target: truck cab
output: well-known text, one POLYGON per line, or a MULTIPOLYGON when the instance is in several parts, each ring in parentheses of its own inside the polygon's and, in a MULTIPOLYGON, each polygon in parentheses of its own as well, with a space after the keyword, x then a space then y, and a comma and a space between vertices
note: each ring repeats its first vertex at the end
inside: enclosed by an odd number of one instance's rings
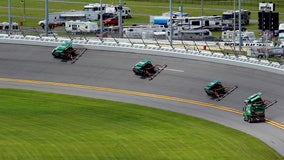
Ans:
POLYGON ((72 59, 72 57, 76 56, 75 50, 72 46, 72 42, 70 41, 68 42, 66 42, 57 46, 57 47, 52 50, 52 54, 54 58, 72 59))
POLYGON ((260 92, 258 92, 248 97, 244 102, 245 103, 245 107, 243 109, 243 115, 244 121, 248 121, 249 123, 254 122, 264 122, 265 120, 265 113, 266 105, 262 99, 261 96, 262 93, 260 92))

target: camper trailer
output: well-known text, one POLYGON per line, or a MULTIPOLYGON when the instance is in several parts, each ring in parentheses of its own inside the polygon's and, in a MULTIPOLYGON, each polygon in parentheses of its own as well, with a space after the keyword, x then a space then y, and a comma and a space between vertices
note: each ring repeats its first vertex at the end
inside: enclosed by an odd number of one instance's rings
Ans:
POLYGON ((86 21, 88 22, 82 21, 67 21, 65 27, 65 28, 67 32, 76 33, 93 33, 97 32, 98 28, 97 22, 92 22, 86 21))
POLYGON ((123 30, 124 36, 124 37, 133 38, 138 38, 149 39, 154 38, 155 35, 157 35, 157 33, 163 33, 165 36, 168 30, 164 25, 140 25, 138 26, 128 26, 130 27, 124 26, 123 30))

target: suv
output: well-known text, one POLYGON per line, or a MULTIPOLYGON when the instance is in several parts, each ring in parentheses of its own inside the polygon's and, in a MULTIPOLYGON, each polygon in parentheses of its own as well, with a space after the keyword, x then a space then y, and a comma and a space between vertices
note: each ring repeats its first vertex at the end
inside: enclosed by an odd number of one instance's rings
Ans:
MULTIPOLYGON (((103 22, 105 26, 114 25, 118 25, 118 17, 116 16, 117 17, 113 17, 103 20, 103 22)), ((122 23, 124 23, 124 21, 122 18, 122 23)))

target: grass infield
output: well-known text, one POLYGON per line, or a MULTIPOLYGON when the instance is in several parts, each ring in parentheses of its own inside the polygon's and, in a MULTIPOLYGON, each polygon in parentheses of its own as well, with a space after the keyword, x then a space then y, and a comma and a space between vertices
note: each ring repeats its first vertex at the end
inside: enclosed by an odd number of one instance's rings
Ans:
POLYGON ((3 160, 65 160, 93 160, 97 159, 114 160, 146 160, 180 160, 184 159, 209 160, 227 160, 252 159, 265 160, 270 159, 277 160, 284 159, 277 153, 259 140, 244 133, 221 125, 197 118, 168 111, 137 105, 83 97, 33 91, 12 89, 0 89, 0 159, 3 160))

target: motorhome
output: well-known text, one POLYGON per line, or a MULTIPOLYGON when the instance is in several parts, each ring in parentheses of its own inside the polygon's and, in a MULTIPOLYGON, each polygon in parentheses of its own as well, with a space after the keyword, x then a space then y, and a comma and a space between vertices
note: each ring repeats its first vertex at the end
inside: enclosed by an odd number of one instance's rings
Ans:
MULTIPOLYGON (((108 4, 106 7, 106 13, 113 13, 118 16, 119 14, 119 6, 117 5, 112 5, 108 4)), ((132 16, 131 9, 129 7, 123 6, 122 6, 121 13, 123 15, 120 15, 124 18, 131 18, 132 16)))
POLYGON ((97 22, 91 22, 87 21, 89 22, 81 21, 66 21, 66 23, 65 28, 67 32, 78 33, 93 33, 97 32, 99 28, 98 27, 97 22))
MULTIPOLYGON (((217 38, 213 37, 211 31, 207 29, 203 29, 189 30, 177 29, 173 31, 172 38, 175 39, 183 40, 198 41, 215 41, 216 39, 217 38)), ((170 33, 169 30, 167 35, 169 38, 170 34, 170 33)))
POLYGON ((101 11, 101 7, 102 9, 102 13, 105 13, 106 9, 106 4, 102 4, 102 5, 99 3, 92 3, 84 6, 84 11, 89 12, 95 12, 100 13, 101 11))
MULTIPOLYGON (((200 29, 218 30, 221 29, 222 20, 220 16, 201 16, 199 17, 178 17, 172 18, 172 24, 173 26, 177 26, 182 27, 183 30, 200 29)), ((168 27, 170 24, 170 19, 168 19, 168 27)))
MULTIPOLYGON (((235 24, 237 25, 239 21, 239 10, 227 10, 222 13, 222 25, 225 26, 231 27, 234 25, 234 21, 235 19, 235 24)), ((250 23, 250 19, 251 11, 247 10, 241 10, 241 24, 244 25, 248 25, 250 23)))
MULTIPOLYGON (((94 4, 89 4, 84 6, 84 11, 93 12, 95 12, 100 13, 100 9, 102 6, 102 11, 103 15, 105 13, 112 13, 116 15, 119 15, 119 5, 106 4, 102 4, 102 5, 99 3, 92 3, 94 4)), ((123 6, 122 5, 121 14, 122 12, 122 17, 125 18, 130 18, 132 17, 131 10, 129 7, 123 6)))

